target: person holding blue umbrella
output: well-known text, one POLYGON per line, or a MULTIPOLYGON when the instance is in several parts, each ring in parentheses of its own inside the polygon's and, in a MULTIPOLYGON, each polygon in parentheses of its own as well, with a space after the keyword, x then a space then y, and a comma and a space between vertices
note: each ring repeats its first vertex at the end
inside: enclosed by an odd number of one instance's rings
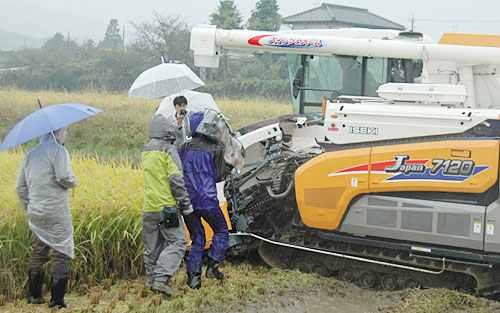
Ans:
POLYGON ((53 256, 51 271, 52 275, 50 285, 52 297, 48 307, 60 306, 65 308, 64 297, 68 280, 70 259, 74 256, 73 228, 69 202, 69 194, 68 189, 76 187, 77 179, 71 168, 69 153, 62 144, 66 141, 67 132, 66 128, 62 128, 53 133, 49 133, 43 136, 39 145, 29 152, 23 159, 16 185, 16 191, 22 207, 27 211, 29 218, 29 225, 33 232, 32 250, 28 263, 30 297, 28 303, 40 304, 45 302, 41 294, 44 274, 43 266, 49 259, 49 251, 52 250, 53 256))
POLYGON ((69 153, 63 145, 66 140, 68 133, 66 126, 72 123, 92 116, 103 111, 92 107, 80 104, 72 103, 57 105, 41 108, 24 119, 14 126, 3 140, 0 151, 2 151, 43 135, 38 146, 27 153, 22 161, 16 185, 16 192, 22 207, 28 213, 29 225, 33 233, 32 249, 28 264, 29 288, 29 296, 28 303, 39 304, 45 303, 42 293, 42 288, 44 275, 43 266, 49 259, 49 251, 53 253, 50 284, 51 296, 49 307, 68 307, 64 301, 69 275, 70 259, 74 257, 73 226, 69 202, 69 190, 77 185, 77 179, 71 168, 69 153))

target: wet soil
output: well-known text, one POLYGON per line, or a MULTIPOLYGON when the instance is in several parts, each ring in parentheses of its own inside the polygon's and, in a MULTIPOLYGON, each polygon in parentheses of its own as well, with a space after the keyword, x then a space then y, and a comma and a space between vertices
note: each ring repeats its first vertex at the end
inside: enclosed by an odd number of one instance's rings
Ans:
POLYGON ((312 313, 331 312, 354 313, 377 312, 397 303, 399 299, 398 292, 389 292, 364 289, 350 283, 338 282, 337 286, 324 290, 294 290, 281 295, 266 295, 257 297, 249 303, 233 308, 232 312, 250 313, 265 312, 282 312, 292 313, 307 312, 312 313))

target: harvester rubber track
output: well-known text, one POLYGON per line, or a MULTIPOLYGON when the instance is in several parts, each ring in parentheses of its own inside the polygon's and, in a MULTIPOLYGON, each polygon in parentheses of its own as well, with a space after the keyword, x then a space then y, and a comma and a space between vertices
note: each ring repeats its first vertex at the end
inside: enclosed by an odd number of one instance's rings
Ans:
POLYGON ((443 260, 431 260, 413 256, 407 252, 384 248, 379 248, 335 241, 328 241, 306 232, 290 233, 262 240, 259 247, 259 254, 268 265, 283 269, 297 269, 304 272, 313 272, 323 276, 336 276, 339 280, 354 282, 363 287, 390 290, 419 287, 428 288, 445 288, 472 293, 482 296, 492 296, 500 293, 500 284, 498 278, 500 274, 500 269, 486 266, 461 264, 443 260))

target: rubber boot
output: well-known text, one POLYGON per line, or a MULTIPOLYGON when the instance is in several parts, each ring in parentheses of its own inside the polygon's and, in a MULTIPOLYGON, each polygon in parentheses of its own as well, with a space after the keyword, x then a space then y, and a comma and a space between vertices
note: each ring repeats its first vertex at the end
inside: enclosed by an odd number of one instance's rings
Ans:
POLYGON ((197 289, 201 288, 201 273, 189 272, 187 273, 188 277, 188 284, 191 289, 197 289))
POLYGON ((29 278, 29 296, 28 303, 31 304, 42 304, 46 303, 46 302, 42 295, 42 291, 44 276, 44 272, 42 271, 29 270, 28 272, 29 278))
POLYGON ((66 308, 67 304, 64 301, 64 294, 65 296, 68 280, 68 275, 59 275, 53 274, 51 278, 50 289, 51 287, 51 299, 49 303, 49 308, 56 307, 62 308, 66 308))
POLYGON ((216 261, 211 258, 208 258, 208 263, 206 273, 206 277, 209 278, 215 278, 219 280, 222 280, 224 276, 218 269, 221 263, 220 263, 216 261))

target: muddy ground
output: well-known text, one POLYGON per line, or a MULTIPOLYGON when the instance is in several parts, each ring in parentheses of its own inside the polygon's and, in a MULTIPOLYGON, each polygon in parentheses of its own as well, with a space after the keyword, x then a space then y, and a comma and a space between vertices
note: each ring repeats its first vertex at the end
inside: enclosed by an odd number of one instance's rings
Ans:
MULTIPOLYGON (((306 274, 295 271, 284 271, 246 264, 229 264, 224 267, 225 279, 221 282, 204 278, 202 290, 192 290, 186 287, 186 278, 183 269, 173 278, 171 283, 175 291, 174 296, 167 298, 160 294, 156 294, 144 287, 144 277, 134 280, 119 280, 93 285, 81 284, 65 297, 70 307, 59 312, 238 312, 242 313, 271 312, 337 312, 350 313, 375 312, 500 312, 500 302, 475 297, 471 295, 440 289, 420 290, 416 289, 402 290, 392 292, 362 289, 354 284, 339 281, 331 277, 327 278, 312 274, 306 274)), ((8 300, 0 306, 0 312, 53 312, 44 305, 28 305, 25 298, 13 301, 8 300)), ((51 295, 45 291, 45 299, 51 295)))
POLYGON ((308 312, 312 313, 327 312, 359 313, 370 312, 378 312, 395 304, 399 301, 399 295, 395 293, 363 289, 352 284, 339 282, 337 287, 326 290, 319 289, 315 290, 298 290, 292 293, 283 295, 274 295, 271 297, 258 297, 253 301, 242 306, 235 308, 234 312, 248 313, 267 312, 308 312))

